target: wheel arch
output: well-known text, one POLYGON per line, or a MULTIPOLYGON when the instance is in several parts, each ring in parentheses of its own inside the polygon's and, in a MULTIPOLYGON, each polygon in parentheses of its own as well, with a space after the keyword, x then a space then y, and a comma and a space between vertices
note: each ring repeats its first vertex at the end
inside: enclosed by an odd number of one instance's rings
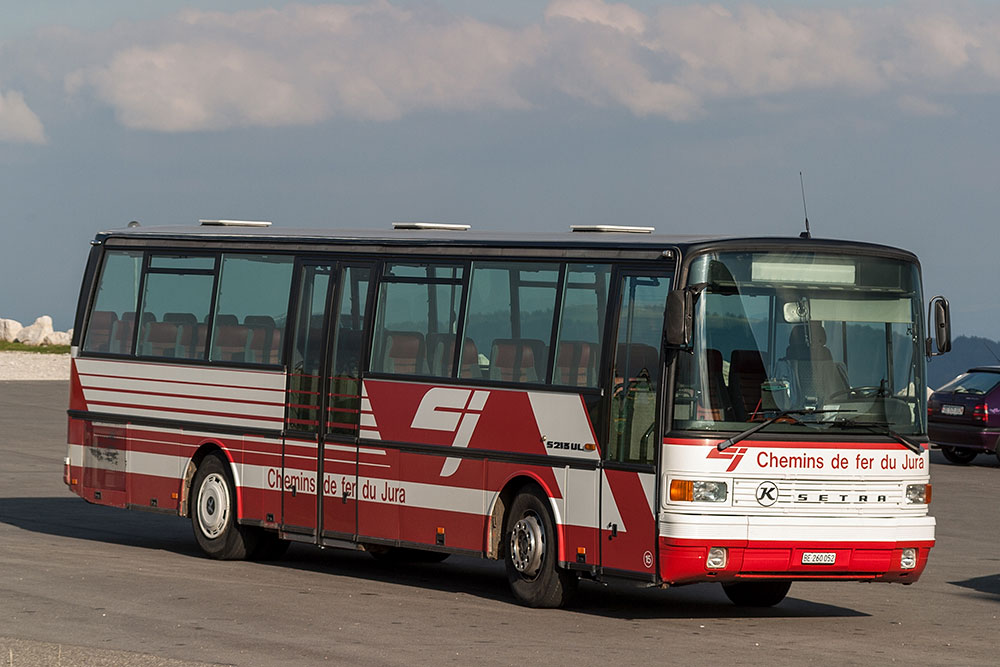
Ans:
POLYGON ((187 464, 181 486, 181 496, 178 508, 178 515, 186 517, 190 517, 190 500, 191 488, 196 472, 206 457, 217 454, 226 462, 235 487, 236 501, 237 501, 236 514, 237 519, 242 518, 242 487, 240 481, 239 471, 229 451, 224 447, 220 441, 210 439, 202 442, 187 464))
POLYGON ((489 521, 487 522, 486 555, 488 559, 498 560, 504 557, 506 547, 503 542, 504 527, 509 509, 517 495, 533 487, 544 497, 552 517, 560 543, 564 542, 564 537, 559 509, 546 483, 538 476, 529 471, 522 471, 508 478, 494 497, 488 511, 489 521))

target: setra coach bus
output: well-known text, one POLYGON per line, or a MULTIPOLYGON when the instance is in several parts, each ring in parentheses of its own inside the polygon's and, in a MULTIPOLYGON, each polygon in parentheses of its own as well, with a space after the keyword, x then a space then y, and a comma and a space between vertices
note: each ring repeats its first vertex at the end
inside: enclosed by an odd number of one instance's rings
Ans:
POLYGON ((97 234, 82 283, 73 341, 65 484, 88 502, 190 517, 196 542, 207 555, 218 559, 278 558, 290 542, 365 550, 380 558, 440 560, 452 553, 504 560, 512 594, 529 607, 564 605, 581 579, 627 578, 655 587, 717 581, 736 605, 769 606, 782 601, 793 581, 849 580, 912 583, 920 577, 934 542, 926 421, 926 357, 950 348, 949 303, 935 296, 925 321, 919 263, 910 252, 878 245, 808 238, 724 238, 658 235, 650 228, 594 226, 551 235, 482 235, 457 224, 397 223, 393 232, 279 231, 258 222, 204 221, 197 227, 130 228, 97 234))

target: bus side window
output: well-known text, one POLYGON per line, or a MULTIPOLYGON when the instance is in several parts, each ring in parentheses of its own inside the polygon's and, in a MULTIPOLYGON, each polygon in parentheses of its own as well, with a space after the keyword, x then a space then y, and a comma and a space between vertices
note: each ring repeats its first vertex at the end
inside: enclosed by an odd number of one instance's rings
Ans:
POLYGON ((371 362, 371 371, 400 375, 451 377, 454 355, 454 345, 462 296, 462 281, 463 267, 456 265, 422 265, 390 263, 386 265, 379 291, 373 352, 371 362))
POLYGON ((215 281, 215 256, 189 256, 164 254, 151 256, 144 280, 137 355, 150 357, 188 359, 206 359, 206 329, 215 281))
POLYGON ((552 382, 557 385, 565 385, 579 387, 596 387, 599 381, 600 353, 606 313, 611 267, 607 265, 568 265, 560 313, 559 333, 557 339, 552 382))
POLYGON ((210 350, 210 360, 250 364, 279 364, 281 360, 281 347, 287 314, 294 261, 290 256, 223 254, 222 259, 210 350))
MULTIPOLYGON (((617 339, 612 375, 614 383, 611 398, 611 430, 607 458, 620 462, 652 464, 655 460, 657 447, 656 432, 656 404, 661 368, 660 350, 666 301, 671 281, 667 276, 626 275, 622 276, 622 292, 619 310, 617 339)), ((721 355, 716 352, 721 370, 721 355)))
POLYGON ((488 378, 504 382, 545 383, 552 345, 552 333, 560 274, 559 265, 550 263, 479 262, 473 265, 465 330, 466 341, 463 347, 460 368, 460 378, 488 378))
POLYGON ((97 289, 84 335, 83 352, 126 354, 131 353, 132 329, 136 308, 142 263, 142 253, 134 251, 108 251, 104 258, 97 289))

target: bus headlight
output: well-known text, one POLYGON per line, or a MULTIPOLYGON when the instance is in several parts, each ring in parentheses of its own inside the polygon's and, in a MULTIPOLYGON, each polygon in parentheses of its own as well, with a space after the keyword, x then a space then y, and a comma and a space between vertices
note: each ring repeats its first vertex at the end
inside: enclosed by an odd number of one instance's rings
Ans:
POLYGON ((917 561, 917 548, 903 548, 900 563, 901 569, 912 569, 916 567, 917 561))
POLYGON ((711 481, 695 481, 693 484, 693 497, 694 501, 703 502, 722 502, 726 501, 728 494, 727 482, 711 481))
POLYGON ((931 501, 931 484, 911 484, 906 486, 906 502, 909 504, 929 504, 931 501))
POLYGON ((704 502, 723 502, 727 500, 728 494, 728 486, 726 482, 718 481, 684 480, 673 479, 670 484, 669 496, 671 501, 704 502))

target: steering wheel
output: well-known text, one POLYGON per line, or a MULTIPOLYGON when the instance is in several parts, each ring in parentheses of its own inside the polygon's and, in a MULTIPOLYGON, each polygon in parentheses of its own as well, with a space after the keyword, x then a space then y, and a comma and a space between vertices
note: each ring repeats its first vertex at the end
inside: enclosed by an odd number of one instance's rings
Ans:
POLYGON ((867 398, 874 398, 881 395, 882 388, 879 386, 859 386, 855 387, 851 387, 845 390, 840 391, 830 395, 826 400, 833 400, 842 397, 850 399, 867 398))

